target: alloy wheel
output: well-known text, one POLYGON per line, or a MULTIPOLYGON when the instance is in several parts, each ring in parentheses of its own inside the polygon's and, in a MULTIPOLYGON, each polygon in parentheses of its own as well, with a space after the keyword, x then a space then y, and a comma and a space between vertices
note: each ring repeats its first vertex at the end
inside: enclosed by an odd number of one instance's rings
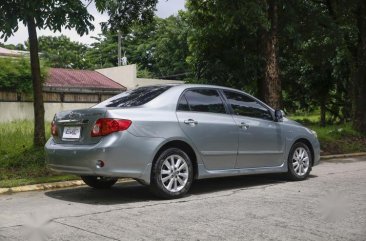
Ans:
POLYGON ((178 192, 183 189, 186 185, 189 177, 189 169, 187 163, 187 162, 182 156, 174 154, 167 157, 166 158, 163 163, 161 167, 161 173, 160 177, 164 187, 170 192, 178 192))
POLYGON ((296 148, 293 154, 292 161, 293 168, 295 172, 298 176, 304 176, 307 172, 309 168, 310 164, 309 154, 308 153, 306 149, 302 147, 297 147, 299 148, 296 148))

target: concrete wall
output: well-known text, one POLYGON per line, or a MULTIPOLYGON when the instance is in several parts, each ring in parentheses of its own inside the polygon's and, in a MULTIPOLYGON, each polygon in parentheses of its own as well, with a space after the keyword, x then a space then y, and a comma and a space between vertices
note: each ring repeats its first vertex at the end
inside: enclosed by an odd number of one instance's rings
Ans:
POLYGON ((138 87, 143 86, 154 85, 165 84, 169 84, 173 83, 176 84, 182 84, 185 82, 183 81, 171 80, 159 79, 155 79, 141 78, 137 78, 136 81, 138 87))
POLYGON ((101 69, 97 69, 96 71, 106 76, 116 82, 124 86, 129 90, 129 89, 133 89, 137 87, 151 85, 163 84, 176 83, 185 83, 182 81, 171 80, 159 79, 139 78, 135 77, 137 76, 137 68, 135 64, 131 65, 129 65, 109 68, 101 69))
POLYGON ((100 69, 98 69, 94 70, 100 73, 118 83, 124 86, 128 89, 132 89, 136 87, 136 83, 137 69, 135 64, 131 65, 130 65, 115 67, 100 69))
MULTIPOLYGON (((17 120, 25 120, 23 119, 34 120, 33 106, 33 102, 0 102, 0 122, 7 122, 17 120)), ((92 103, 45 103, 45 121, 52 121, 55 113, 60 111, 77 109, 88 108, 96 104, 92 103)))

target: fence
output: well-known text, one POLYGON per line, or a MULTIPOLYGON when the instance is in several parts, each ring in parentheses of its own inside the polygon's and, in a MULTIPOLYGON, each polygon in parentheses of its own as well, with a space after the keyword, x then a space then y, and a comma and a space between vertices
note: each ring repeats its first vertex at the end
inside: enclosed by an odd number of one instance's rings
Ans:
MULTIPOLYGON (((79 103, 98 103, 111 97, 119 92, 97 93, 77 93, 55 92, 43 92, 43 98, 45 103, 50 102, 79 103)), ((32 94, 18 92, 8 91, 0 91, 0 102, 32 102, 33 98, 32 94)))
MULTIPOLYGON (((45 121, 51 121, 55 113, 65 110, 88 108, 119 93, 119 91, 89 91, 83 90, 84 93, 60 92, 43 92, 43 96, 45 109, 45 121)), ((32 94, 23 93, 11 91, 0 91, 0 122, 7 122, 17 120, 22 120, 26 119, 30 120, 34 120, 33 105, 33 98, 32 94)))

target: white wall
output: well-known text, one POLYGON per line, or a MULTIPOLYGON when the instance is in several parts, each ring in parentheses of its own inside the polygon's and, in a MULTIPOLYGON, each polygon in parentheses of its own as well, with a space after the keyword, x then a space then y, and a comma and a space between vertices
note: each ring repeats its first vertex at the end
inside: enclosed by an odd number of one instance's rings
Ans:
POLYGON ((156 79, 140 78, 136 78, 137 86, 146 86, 151 85, 168 84, 173 84, 171 83, 178 84, 183 84, 184 82, 185 81, 170 80, 160 79, 156 79))
MULTIPOLYGON (((33 106, 33 102, 0 102, 0 122, 7 122, 17 120, 25 120, 23 119, 34 120, 33 106)), ((52 121, 55 113, 60 111, 67 110, 79 109, 88 108, 96 104, 90 103, 45 103, 45 121, 52 121)))
POLYGON ((124 86, 129 90, 129 89, 133 89, 137 87, 151 85, 163 84, 176 83, 185 83, 182 81, 157 79, 141 78, 137 78, 137 66, 134 64, 130 65, 109 68, 101 69, 97 69, 96 71, 102 74, 116 82, 124 86))
POLYGON ((131 65, 122 66, 107 68, 94 70, 100 73, 118 83, 124 86, 128 89, 132 89, 136 87, 136 80, 137 72, 136 66, 135 64, 131 65))

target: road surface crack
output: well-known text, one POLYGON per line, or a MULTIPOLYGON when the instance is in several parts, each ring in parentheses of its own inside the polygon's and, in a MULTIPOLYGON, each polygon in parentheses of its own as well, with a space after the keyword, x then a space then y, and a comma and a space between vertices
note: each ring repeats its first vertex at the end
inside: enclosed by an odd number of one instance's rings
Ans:
POLYGON ((122 241, 119 239, 117 239, 113 237, 108 236, 95 232, 82 228, 72 225, 68 224, 55 220, 53 220, 53 222, 69 227, 77 229, 88 233, 92 234, 108 239, 118 241, 122 241))

